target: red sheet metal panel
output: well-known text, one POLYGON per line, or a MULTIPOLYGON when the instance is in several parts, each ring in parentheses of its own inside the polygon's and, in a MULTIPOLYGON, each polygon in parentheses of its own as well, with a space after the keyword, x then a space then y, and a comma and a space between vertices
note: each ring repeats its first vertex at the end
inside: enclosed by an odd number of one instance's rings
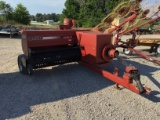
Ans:
POLYGON ((96 32, 90 31, 83 31, 81 32, 76 32, 78 41, 80 45, 83 49, 81 50, 82 54, 83 58, 82 56, 82 61, 87 62, 88 62, 93 65, 96 66, 94 65, 103 64, 107 62, 107 61, 102 58, 102 53, 103 49, 106 45, 110 45, 111 43, 111 41, 112 35, 109 35, 96 32))
POLYGON ((68 44, 75 44, 77 43, 76 34, 75 36, 75 31, 73 30, 66 30, 62 31, 54 30, 46 30, 48 31, 44 30, 34 31, 28 30, 30 31, 26 31, 22 34, 25 34, 25 36, 28 42, 28 47, 34 47, 49 46, 54 46, 68 44))
POLYGON ((23 52, 27 55, 29 54, 27 53, 29 48, 44 47, 48 47, 53 46, 51 47, 57 46, 73 44, 77 44, 77 40, 75 32, 75 30, 62 30, 64 31, 60 30, 27 30, 22 33, 22 46, 23 52))

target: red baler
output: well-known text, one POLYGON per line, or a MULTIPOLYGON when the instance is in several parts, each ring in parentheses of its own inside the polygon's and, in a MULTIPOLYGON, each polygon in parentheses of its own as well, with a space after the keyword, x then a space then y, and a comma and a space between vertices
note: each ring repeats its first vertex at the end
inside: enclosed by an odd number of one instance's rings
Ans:
POLYGON ((72 62, 79 62, 97 72, 103 76, 115 82, 118 89, 120 84, 121 85, 139 94, 142 93, 147 92, 147 88, 143 87, 140 81, 140 75, 137 69, 133 66, 128 66, 124 61, 122 62, 126 67, 125 73, 124 74, 122 78, 118 76, 118 68, 115 68, 115 72, 111 73, 102 69, 101 70, 101 66, 109 64, 112 60, 114 58, 116 58, 121 61, 123 60, 119 57, 119 53, 111 43, 112 35, 102 34, 104 33, 95 32, 87 30, 77 30, 73 29, 67 30, 62 29, 64 30, 24 30, 22 34, 22 47, 24 54, 18 56, 18 64, 20 72, 24 74, 31 74, 33 73, 33 69, 36 69, 42 67, 50 66, 67 63, 72 62), (133 81, 135 81, 135 85, 134 86, 133 81))

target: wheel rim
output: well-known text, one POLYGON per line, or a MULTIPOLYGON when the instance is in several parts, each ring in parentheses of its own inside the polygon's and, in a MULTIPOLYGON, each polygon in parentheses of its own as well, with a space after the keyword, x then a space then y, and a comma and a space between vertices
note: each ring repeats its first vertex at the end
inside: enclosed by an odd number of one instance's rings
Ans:
POLYGON ((125 54, 129 54, 130 52, 131 51, 125 48, 124 50, 125 54))
POLYGON ((160 45, 157 49, 157 53, 160 54, 160 45))

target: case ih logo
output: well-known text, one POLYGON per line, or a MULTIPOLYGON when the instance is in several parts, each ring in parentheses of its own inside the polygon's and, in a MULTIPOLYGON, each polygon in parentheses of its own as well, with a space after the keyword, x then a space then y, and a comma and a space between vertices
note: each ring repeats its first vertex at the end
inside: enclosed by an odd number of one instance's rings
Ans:
MULTIPOLYGON (((59 36, 51 36, 47 37, 39 36, 32 36, 34 37, 29 37, 28 40, 48 40, 61 39, 63 37, 59 36)), ((66 36, 68 37, 64 37, 66 38, 70 38, 70 36, 66 36)))
POLYGON ((34 37, 30 37, 27 39, 32 40, 42 40, 44 38, 41 36, 32 36, 34 37))

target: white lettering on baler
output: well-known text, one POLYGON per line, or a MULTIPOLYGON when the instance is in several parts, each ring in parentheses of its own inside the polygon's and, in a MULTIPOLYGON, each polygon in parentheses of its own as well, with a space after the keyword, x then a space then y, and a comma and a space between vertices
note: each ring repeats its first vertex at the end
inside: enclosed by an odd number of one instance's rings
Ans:
POLYGON ((55 39, 59 39, 63 37, 59 36, 51 36, 49 37, 43 37, 43 40, 55 39))
POLYGON ((61 39, 68 39, 69 42, 73 41, 72 40, 72 38, 71 40, 72 36, 63 36, 65 37, 61 36, 51 36, 47 37, 39 36, 33 36, 35 37, 30 37, 27 39, 32 40, 48 40, 61 39))
POLYGON ((27 39, 32 40, 42 40, 44 38, 41 36, 32 36, 34 37, 30 37, 27 39))

